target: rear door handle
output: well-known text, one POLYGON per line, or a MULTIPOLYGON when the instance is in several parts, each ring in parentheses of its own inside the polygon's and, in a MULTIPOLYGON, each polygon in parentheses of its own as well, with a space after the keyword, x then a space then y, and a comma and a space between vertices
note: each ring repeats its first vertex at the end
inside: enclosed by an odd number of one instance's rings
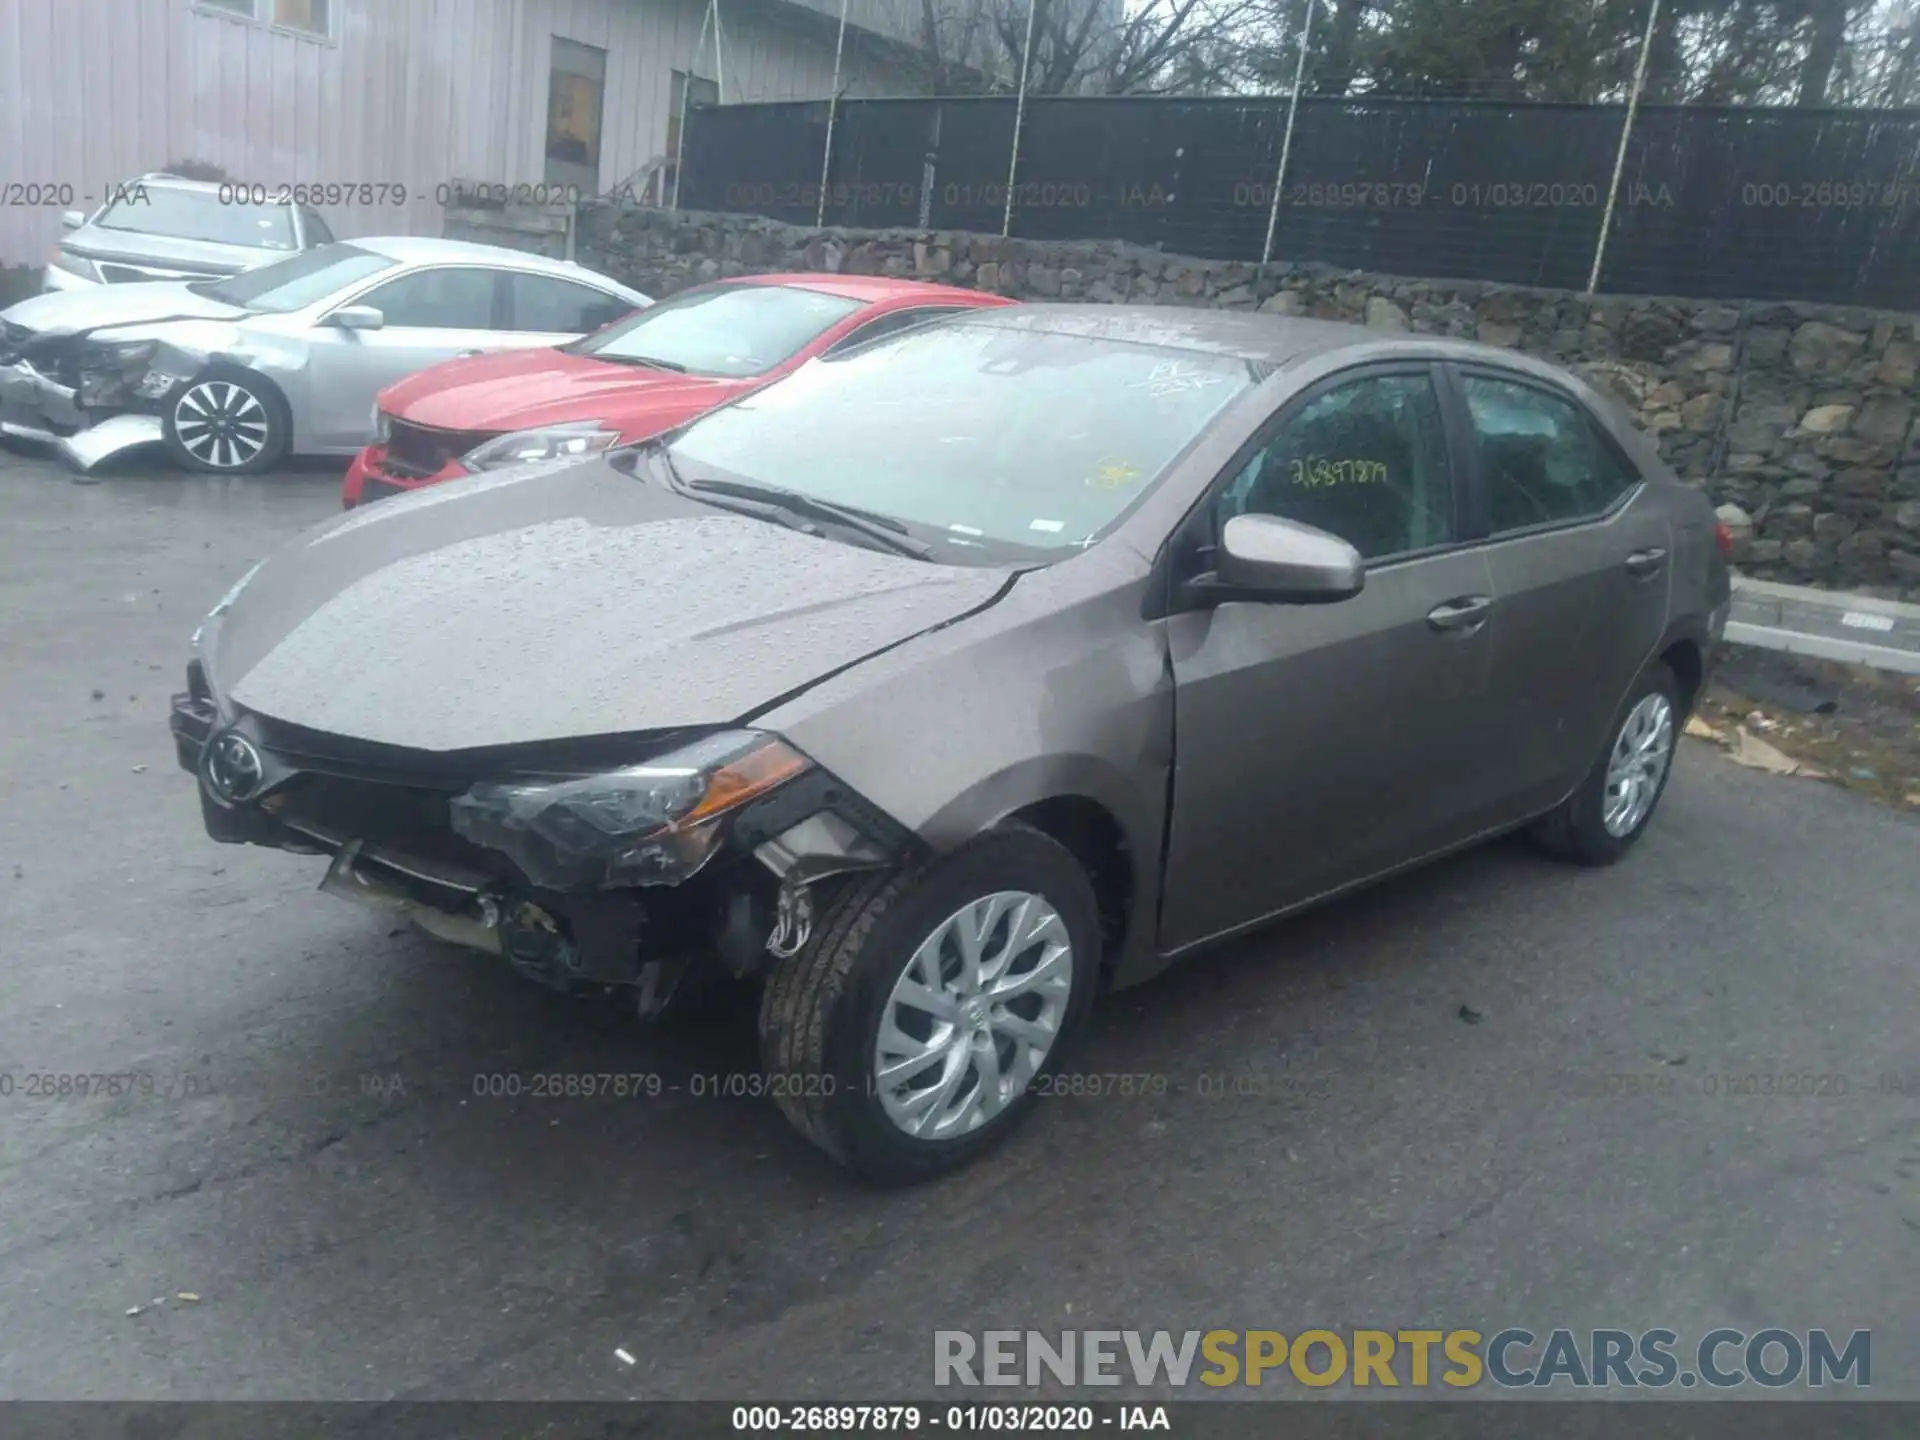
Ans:
POLYGON ((1437 606, 1428 613, 1427 622, 1434 630, 1449 633, 1470 633, 1477 630, 1485 623, 1493 603, 1492 597, 1484 595, 1470 595, 1452 599, 1437 606))
POLYGON ((1628 555, 1623 563, 1626 570, 1637 578, 1644 578, 1655 574, 1661 569, 1667 553, 1664 548, 1654 547, 1635 551, 1628 555))

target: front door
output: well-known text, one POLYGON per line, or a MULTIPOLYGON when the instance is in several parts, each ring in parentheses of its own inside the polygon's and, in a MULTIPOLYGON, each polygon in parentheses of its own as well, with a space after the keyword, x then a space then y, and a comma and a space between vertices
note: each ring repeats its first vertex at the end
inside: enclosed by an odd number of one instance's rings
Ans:
POLYGON ((1483 551, 1459 544, 1462 521, 1438 397, 1430 367, 1417 365, 1337 375, 1284 407, 1254 451, 1211 501, 1216 527, 1232 514, 1255 510, 1301 521, 1348 539, 1368 562, 1364 589, 1346 602, 1309 606, 1236 602, 1176 614, 1167 622, 1176 689, 1176 765, 1161 933, 1162 948, 1177 949, 1468 838, 1482 828, 1497 755, 1485 729, 1492 582, 1483 551))
POLYGON ((464 355, 539 341, 498 328, 506 273, 475 266, 438 266, 399 276, 355 297, 350 304, 380 310, 384 324, 376 330, 342 330, 321 321, 313 333, 311 402, 309 420, 312 443, 326 449, 356 448, 371 441, 371 411, 378 393, 396 381, 429 366, 464 355))
POLYGON ((1597 761, 1618 704, 1660 643, 1668 609, 1670 528, 1665 511, 1575 398, 1536 381, 1494 369, 1473 367, 1457 373, 1473 439, 1497 604, 1491 632, 1490 702, 1514 764, 1506 773, 1513 788, 1502 803, 1516 821, 1549 808, 1567 794, 1597 761))

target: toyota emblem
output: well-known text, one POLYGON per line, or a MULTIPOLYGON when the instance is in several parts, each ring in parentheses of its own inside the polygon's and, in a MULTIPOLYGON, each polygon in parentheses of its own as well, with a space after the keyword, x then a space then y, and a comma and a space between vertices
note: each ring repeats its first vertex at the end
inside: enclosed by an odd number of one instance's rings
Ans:
POLYGON ((215 797, 226 803, 238 803, 246 800, 259 790, 264 774, 263 762, 257 749, 243 736, 229 731, 216 737, 206 749, 203 768, 208 788, 215 797))

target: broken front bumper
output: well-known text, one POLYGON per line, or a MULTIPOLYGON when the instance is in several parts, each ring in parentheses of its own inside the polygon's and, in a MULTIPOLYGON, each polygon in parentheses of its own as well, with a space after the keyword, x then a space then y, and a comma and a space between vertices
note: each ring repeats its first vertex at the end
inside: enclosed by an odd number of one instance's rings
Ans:
POLYGON ((54 447, 71 465, 84 472, 128 450, 160 442, 165 436, 160 416, 128 411, 95 419, 95 413, 81 405, 79 392, 38 371, 29 361, 21 360, 0 367, 0 435, 54 447))
MULTIPOLYGON (((613 813, 601 800, 569 801, 570 782, 500 783, 447 756, 393 750, 296 729, 261 716, 222 713, 198 663, 189 668, 187 693, 174 695, 169 723, 181 767, 195 774, 205 829, 216 840, 333 857, 323 889, 405 917, 438 938, 504 957, 526 975, 554 988, 632 986, 648 1014, 697 966, 743 976, 802 942, 812 914, 808 887, 832 874, 889 865, 921 849, 920 840, 817 766, 780 779, 712 822, 675 824, 674 849, 700 848, 702 857, 655 883, 624 847, 615 855, 579 828, 582 820, 613 813), (722 825, 712 844, 693 847, 709 823, 722 825)), ((724 736, 678 731, 639 738, 605 775, 629 776, 658 762, 665 767, 724 736)))
POLYGON ((0 366, 0 435, 54 445, 65 436, 87 425, 88 418, 78 405, 77 391, 40 372, 26 359, 0 366))

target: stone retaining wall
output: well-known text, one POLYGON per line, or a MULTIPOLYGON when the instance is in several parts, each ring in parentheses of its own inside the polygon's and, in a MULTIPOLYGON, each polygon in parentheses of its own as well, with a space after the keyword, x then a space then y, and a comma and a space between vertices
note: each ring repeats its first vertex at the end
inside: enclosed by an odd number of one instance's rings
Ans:
POLYGON ((1679 474, 1706 487, 1733 527, 1741 570, 1767 578, 1864 590, 1891 598, 1920 599, 1920 316, 1810 305, 1605 296, 1458 281, 1394 277, 1310 267, 1192 259, 1116 242, 1041 242, 948 232, 813 230, 757 218, 600 204, 582 207, 576 244, 578 260, 657 296, 718 276, 790 269, 915 276, 1018 297, 1255 309, 1472 338, 1517 349, 1566 365, 1617 394, 1633 409, 1679 474))

